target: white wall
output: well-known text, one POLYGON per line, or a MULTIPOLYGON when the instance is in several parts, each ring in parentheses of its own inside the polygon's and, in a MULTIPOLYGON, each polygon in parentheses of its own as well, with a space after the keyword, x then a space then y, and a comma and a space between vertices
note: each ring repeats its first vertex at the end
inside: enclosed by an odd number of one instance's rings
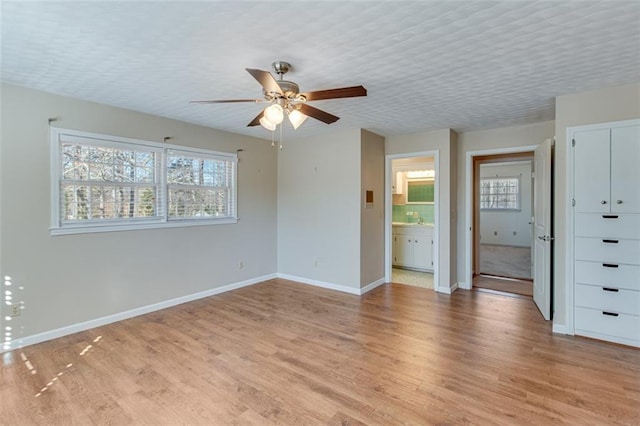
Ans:
POLYGON ((571 262, 566 253, 567 245, 565 234, 567 223, 567 200, 569 192, 567 185, 567 166, 568 162, 566 133, 567 127, 619 121, 640 118, 640 83, 635 83, 576 94, 556 97, 556 113, 555 130, 556 138, 555 161, 555 234, 554 305, 555 310, 553 322, 555 331, 562 331, 566 324, 566 293, 567 289, 566 272, 571 262))
POLYGON ((276 274, 276 232, 277 154, 268 141, 214 130, 177 121, 3 84, 1 102, 0 189, 0 264, 2 276, 12 276, 14 295, 26 305, 22 315, 14 320, 14 340, 236 283, 276 274), (240 220, 238 224, 56 236, 50 236, 49 117, 59 117, 54 126, 85 131, 161 142, 165 136, 172 136, 171 143, 234 153, 240 148, 238 171, 238 205, 240 220), (243 261, 245 268, 239 269, 239 261, 243 261))
POLYGON ((466 159, 467 153, 487 150, 508 149, 515 147, 537 145, 546 139, 553 138, 555 130, 555 121, 544 122, 526 125, 461 133, 458 137, 457 172, 457 180, 458 210, 460 214, 460 219, 457 224, 457 256, 458 260, 457 277, 463 287, 470 288, 471 283, 466 282, 471 262, 467 255, 466 239, 471 233, 467 226, 466 185, 468 177, 466 159))
POLYGON ((531 247, 531 233, 532 229, 530 224, 532 213, 531 209, 532 199, 531 161, 514 164, 484 164, 480 166, 480 178, 497 177, 518 177, 520 181, 520 211, 490 211, 484 210, 480 212, 480 240, 482 244, 494 244, 527 247, 531 247))
POLYGON ((436 225, 435 230, 438 242, 437 266, 438 270, 438 291, 448 292, 456 288, 457 281, 455 273, 456 258, 450 254, 456 251, 456 239, 455 235, 456 217, 456 201, 455 185, 456 134, 449 129, 439 130, 408 135, 393 136, 386 138, 385 147, 385 154, 406 154, 429 151, 439 151, 439 176, 437 176, 439 191, 439 202, 437 206, 439 221, 436 225))
POLYGON ((278 167, 278 268, 279 273, 299 280, 359 292, 360 285, 361 179, 361 131, 357 129, 337 132, 315 137, 286 141, 283 150, 279 152, 278 167))

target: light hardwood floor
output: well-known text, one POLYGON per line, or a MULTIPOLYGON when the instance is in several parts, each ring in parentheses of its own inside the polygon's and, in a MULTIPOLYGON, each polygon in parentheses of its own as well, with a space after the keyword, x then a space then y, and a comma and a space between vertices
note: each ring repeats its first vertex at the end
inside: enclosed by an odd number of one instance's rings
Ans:
POLYGON ((271 281, 3 354, 0 390, 0 422, 7 425, 126 424, 286 425, 325 424, 329 425, 540 424, 638 424, 640 420, 640 350, 582 338, 553 335, 530 300, 478 292, 458 291, 450 296, 411 286, 388 284, 359 297, 281 280, 271 281))

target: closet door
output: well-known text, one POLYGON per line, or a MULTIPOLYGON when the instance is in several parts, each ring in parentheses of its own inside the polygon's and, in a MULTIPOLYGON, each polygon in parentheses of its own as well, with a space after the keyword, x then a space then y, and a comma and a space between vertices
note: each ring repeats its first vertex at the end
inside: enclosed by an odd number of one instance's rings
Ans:
POLYGON ((611 131, 611 181, 611 212, 620 213, 640 213, 640 126, 633 126, 614 128, 611 131))
POLYGON ((599 129, 601 130, 579 131, 574 134, 575 145, 574 151, 575 207, 575 212, 610 213, 610 129, 599 129))

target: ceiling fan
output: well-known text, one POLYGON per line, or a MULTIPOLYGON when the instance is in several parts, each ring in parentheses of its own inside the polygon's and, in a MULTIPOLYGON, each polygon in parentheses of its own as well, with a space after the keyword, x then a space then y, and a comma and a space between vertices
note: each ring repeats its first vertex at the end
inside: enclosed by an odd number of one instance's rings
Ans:
POLYGON ((306 104, 310 101, 366 96, 368 91, 362 86, 356 86, 316 91, 300 93, 299 86, 295 82, 284 80, 283 76, 291 69, 291 65, 283 61, 272 62, 273 71, 280 77, 277 81, 270 72, 256 69, 245 68, 263 87, 263 99, 244 99, 191 101, 194 103, 233 103, 246 102, 261 103, 266 102, 271 104, 256 116, 247 126, 255 126, 260 124, 269 130, 275 130, 277 125, 282 122, 286 113, 295 130, 309 117, 313 118, 328 124, 338 121, 339 117, 306 104))

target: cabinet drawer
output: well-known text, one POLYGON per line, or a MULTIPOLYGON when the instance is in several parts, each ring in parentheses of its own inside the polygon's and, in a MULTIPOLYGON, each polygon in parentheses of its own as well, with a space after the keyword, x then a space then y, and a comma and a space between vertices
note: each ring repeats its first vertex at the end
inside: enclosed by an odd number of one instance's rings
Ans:
POLYGON ((616 264, 609 264, 604 267, 602 262, 575 261, 575 283, 586 284, 599 285, 607 287, 614 287, 640 291, 640 266, 636 265, 616 264))
POLYGON ((604 214, 576 213, 575 218, 575 235, 578 237, 602 237, 617 238, 640 239, 640 214, 604 214))
POLYGON ((575 307, 575 334, 582 334, 581 331, 590 332, 618 337, 625 339, 631 339, 640 342, 640 316, 618 313, 618 316, 603 314, 603 310, 598 310, 581 307, 575 307))
POLYGON ((640 315, 640 292, 636 291, 605 286, 596 286, 576 284, 575 289, 575 306, 591 308, 603 311, 629 314, 636 315, 640 315))
POLYGON ((585 260, 599 262, 616 263, 625 263, 629 264, 640 265, 640 240, 616 239, 576 237, 575 240, 575 256, 576 260, 585 260))

